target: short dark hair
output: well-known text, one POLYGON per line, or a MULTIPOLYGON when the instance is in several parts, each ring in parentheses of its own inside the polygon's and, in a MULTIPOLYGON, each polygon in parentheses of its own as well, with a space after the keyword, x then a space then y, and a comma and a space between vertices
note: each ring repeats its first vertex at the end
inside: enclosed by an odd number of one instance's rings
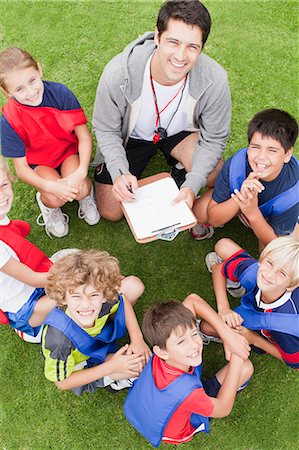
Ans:
POLYGON ((159 12, 156 26, 160 35, 167 30, 169 20, 172 19, 183 21, 185 23, 191 25, 196 25, 201 29, 202 33, 202 45, 204 45, 208 37, 210 31, 211 25, 211 18, 209 12, 203 4, 197 0, 169 0, 164 3, 161 7, 159 12))
POLYGON ((152 305, 149 310, 145 313, 142 324, 142 330, 144 335, 152 347, 156 345, 165 350, 166 346, 166 343, 173 330, 174 330, 180 327, 184 330, 188 328, 192 328, 196 323, 196 319, 192 312, 181 303, 174 300, 152 305))
POLYGON ((277 109, 267 109, 257 113, 250 121, 248 127, 248 143, 250 143, 254 133, 259 132, 263 137, 267 136, 279 141, 286 153, 294 145, 298 136, 298 124, 295 118, 285 111, 277 109))

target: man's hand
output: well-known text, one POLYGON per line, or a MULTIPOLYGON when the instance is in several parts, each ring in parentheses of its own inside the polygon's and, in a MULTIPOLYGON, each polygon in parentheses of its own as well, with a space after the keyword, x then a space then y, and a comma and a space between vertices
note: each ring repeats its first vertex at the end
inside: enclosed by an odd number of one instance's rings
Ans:
POLYGON ((112 191, 116 200, 123 202, 126 201, 130 202, 134 201, 135 197, 135 192, 138 187, 138 185, 137 178, 133 175, 129 173, 125 173, 127 174, 124 174, 125 179, 121 176, 120 176, 116 178, 112 188, 112 191), (130 188, 132 192, 130 192, 128 188, 130 188))
POLYGON ((173 205, 178 204, 178 203, 183 201, 186 202, 190 209, 192 209, 195 199, 195 195, 193 191, 190 188, 184 187, 180 189, 180 192, 178 196, 174 199, 172 203, 173 205))

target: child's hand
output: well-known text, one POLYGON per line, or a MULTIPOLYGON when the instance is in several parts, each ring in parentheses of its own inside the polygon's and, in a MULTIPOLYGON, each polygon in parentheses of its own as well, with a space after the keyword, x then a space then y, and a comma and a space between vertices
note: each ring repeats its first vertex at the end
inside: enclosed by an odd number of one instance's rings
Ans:
POLYGON ((238 330, 243 322, 243 318, 237 313, 231 309, 229 308, 224 308, 223 310, 219 311, 219 314, 222 320, 230 327, 238 330))
POLYGON ((235 189, 233 194, 231 194, 231 198, 236 202, 242 212, 247 216, 258 208, 258 193, 255 189, 251 190, 247 189, 242 193, 237 189, 235 189))
POLYGON ((53 194, 58 198, 66 202, 69 201, 73 201, 76 197, 78 193, 78 189, 74 187, 67 184, 63 179, 58 179, 60 180, 53 181, 49 181, 47 191, 53 194))
POLYGON ((151 350, 150 349, 147 345, 143 339, 139 339, 141 340, 137 340, 131 341, 130 345, 128 347, 127 354, 142 354, 145 358, 145 362, 148 362, 152 354, 151 350))
POLYGON ((63 178, 64 181, 70 186, 74 187, 79 190, 77 191, 80 193, 82 186, 83 183, 87 175, 79 166, 73 173, 68 176, 63 178))
POLYGON ((240 191, 242 194, 247 191, 255 191, 258 193, 260 193, 265 189, 262 183, 258 180, 261 174, 259 173, 251 172, 246 179, 242 183, 240 191))
POLYGON ((243 326, 241 327, 240 327, 238 331, 240 335, 241 335, 245 337, 249 344, 254 344, 254 342, 253 342, 256 335, 257 334, 253 331, 243 326))
POLYGON ((112 373, 121 373, 125 377, 129 378, 130 377, 137 377, 141 372, 143 368, 145 360, 144 356, 140 354, 127 354, 128 344, 122 347, 110 358, 108 363, 110 367, 111 372, 110 373, 110 377, 112 373))
POLYGON ((231 329, 226 335, 224 339, 222 336, 225 355, 226 358, 229 362, 231 354, 236 354, 244 360, 248 359, 251 349, 247 339, 243 336, 237 331, 231 329))

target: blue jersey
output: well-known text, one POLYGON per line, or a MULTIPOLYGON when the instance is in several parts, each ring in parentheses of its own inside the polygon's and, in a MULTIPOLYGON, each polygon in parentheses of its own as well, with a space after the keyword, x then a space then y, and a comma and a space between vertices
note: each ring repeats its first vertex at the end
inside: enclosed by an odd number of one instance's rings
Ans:
MULTIPOLYGON (((256 277, 246 277, 246 286, 247 292, 244 298, 246 297, 246 301, 251 303, 255 311, 265 313, 275 313, 282 314, 299 315, 299 287, 291 292, 287 292, 281 297, 272 303, 268 304, 263 303, 261 299, 261 292, 256 283, 256 277)), ((266 338, 276 345, 285 363, 290 367, 299 370, 299 338, 286 332, 270 331, 265 329, 260 331, 266 338)), ((242 276, 247 273, 257 271, 258 262, 246 252, 242 250, 229 258, 223 263, 223 275, 235 281, 239 280, 242 281, 242 276)))
MULTIPOLYGON (((260 207, 291 188, 295 186, 299 178, 299 171, 298 160, 293 156, 290 161, 284 165, 279 175, 273 180, 268 182, 263 180, 259 180, 265 188, 258 196, 258 205, 260 207)), ((271 214, 267 217, 265 217, 267 221, 277 235, 286 235, 292 232, 298 220, 299 208, 299 200, 295 204, 279 214, 271 214)), ((217 203, 223 203, 231 198, 230 166, 235 155, 234 155, 225 162, 217 178, 212 196, 213 200, 217 203)), ((240 177, 242 174, 243 182, 252 171, 246 154, 245 169, 244 177, 240 170, 240 177)), ((295 188, 298 192, 297 198, 299 198, 299 189, 295 188)), ((238 151, 239 153, 245 150, 243 149, 238 151)))

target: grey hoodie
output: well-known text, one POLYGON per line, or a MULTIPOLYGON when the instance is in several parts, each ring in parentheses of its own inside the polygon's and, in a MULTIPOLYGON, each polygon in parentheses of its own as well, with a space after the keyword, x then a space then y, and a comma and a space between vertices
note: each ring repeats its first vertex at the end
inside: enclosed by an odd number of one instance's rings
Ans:
MULTIPOLYGON (((146 64, 156 47, 154 41, 154 33, 146 33, 124 48, 123 52, 114 57, 106 66, 99 81, 95 102, 93 116, 93 127, 98 143, 95 158, 91 166, 96 166, 104 161, 113 181, 119 176, 119 168, 125 173, 129 173, 129 165, 124 147, 136 123, 139 112, 144 72, 146 64)), ((193 156, 191 171, 187 174, 185 183, 181 186, 191 188, 196 195, 201 187, 205 185, 206 179, 215 167, 225 148, 226 140, 229 134, 231 115, 231 103, 230 94, 226 72, 217 62, 202 53, 189 74, 189 92, 187 102, 187 115, 195 129, 199 130, 199 140, 193 156)))

